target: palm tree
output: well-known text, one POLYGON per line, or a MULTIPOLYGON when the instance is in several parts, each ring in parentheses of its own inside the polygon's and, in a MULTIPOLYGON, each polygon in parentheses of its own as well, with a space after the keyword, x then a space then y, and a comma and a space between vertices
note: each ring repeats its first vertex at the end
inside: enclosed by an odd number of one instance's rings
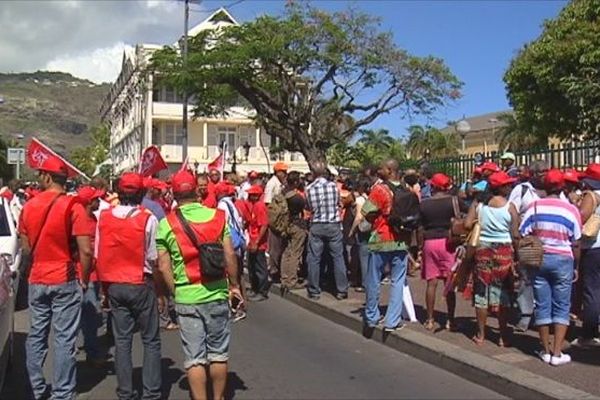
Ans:
POLYGON ((495 139, 498 141, 500 149, 510 149, 514 151, 527 150, 534 148, 547 146, 548 140, 548 136, 531 133, 526 133, 522 130, 514 113, 507 113, 498 114, 497 119, 505 125, 498 130, 495 139))
POLYGON ((369 129, 359 130, 361 137, 357 143, 362 144, 369 146, 372 146, 377 149, 383 150, 388 148, 394 142, 394 138, 390 134, 388 130, 384 129, 374 130, 369 129))
POLYGON ((408 128, 409 136, 407 146, 411 157, 416 159, 425 157, 428 151, 431 158, 439 158, 451 156, 458 154, 459 142, 458 136, 454 133, 450 133, 446 134, 437 129, 430 126, 422 126, 414 125, 408 128))

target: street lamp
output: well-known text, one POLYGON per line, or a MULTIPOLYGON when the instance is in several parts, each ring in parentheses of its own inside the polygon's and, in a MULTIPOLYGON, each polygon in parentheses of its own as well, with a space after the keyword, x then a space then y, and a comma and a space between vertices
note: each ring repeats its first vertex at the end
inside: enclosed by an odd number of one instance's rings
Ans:
POLYGON ((467 120, 466 120, 464 115, 463 114, 463 119, 457 123, 455 127, 456 131, 460 134, 462 142, 462 151, 464 154, 466 147, 465 139, 467 134, 471 131, 471 127, 467 120))
MULTIPOLYGON (((495 118, 491 118, 487 121, 492 125, 492 137, 495 143, 496 138, 495 135, 495 130, 497 123, 498 125, 499 120, 495 118)), ((487 152, 487 140, 484 140, 485 151, 487 152)))

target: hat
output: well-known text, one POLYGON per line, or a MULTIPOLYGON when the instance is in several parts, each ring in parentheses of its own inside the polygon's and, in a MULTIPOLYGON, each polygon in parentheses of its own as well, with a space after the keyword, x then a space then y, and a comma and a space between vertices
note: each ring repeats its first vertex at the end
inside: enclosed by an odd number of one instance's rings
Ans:
POLYGON ((56 157, 48 157, 40 166, 36 168, 39 171, 65 176, 68 176, 68 168, 66 164, 60 158, 56 157))
POLYGON ((565 177, 562 171, 555 169, 550 169, 546 174, 544 178, 544 183, 547 188, 560 188, 564 186, 565 182, 565 177))
POLYGON ((263 188, 259 185, 252 185, 251 187, 246 190, 246 192, 250 195, 262 195, 263 193, 263 188))
POLYGON ((259 176, 258 172, 254 171, 250 171, 248 175, 249 178, 254 179, 258 178, 259 176))
POLYGON ((498 188, 507 185, 512 184, 517 181, 517 178, 510 177, 506 172, 502 171, 498 172, 496 172, 489 176, 488 178, 488 182, 492 188, 498 188))
POLYGON ((151 179, 148 186, 146 187, 159 190, 164 190, 168 188, 168 185, 164 182, 159 179, 154 178, 152 179, 151 179))
POLYGON ((501 157, 500 159, 502 160, 509 159, 513 161, 516 161, 516 157, 514 153, 510 152, 505 152, 501 157))
POLYGON ((583 182, 593 190, 600 190, 600 164, 594 163, 590 163, 587 168, 582 175, 583 175, 583 182))
POLYGON ((185 171, 180 171, 172 175, 171 180, 172 189, 173 193, 182 193, 192 191, 197 188, 197 181, 195 177, 190 171, 184 170, 185 171))
POLYGON ((123 174, 120 178, 118 186, 119 190, 125 193, 135 193, 140 191, 144 189, 144 180, 141 174, 133 172, 128 172, 123 174))
POLYGON ((286 171, 288 170, 288 166, 286 163, 279 161, 280 162, 276 162, 273 167, 274 172, 281 171, 286 171))
POLYGON ((96 199, 103 198, 106 193, 104 190, 97 189, 91 186, 81 186, 77 191, 77 198, 85 205, 90 203, 96 199))
POLYGON ((217 197, 224 196, 230 196, 235 194, 236 193, 236 189, 234 185, 230 182, 228 181, 220 181, 215 187, 215 194, 217 197))
POLYGON ((579 183, 581 174, 577 171, 573 169, 568 169, 562 174, 564 174, 564 178, 566 182, 575 183, 579 183))
POLYGON ((500 171, 500 169, 498 165, 496 163, 488 161, 488 162, 483 163, 481 166, 481 168, 483 172, 487 171, 496 172, 500 171))
POLYGON ((445 190, 449 189, 450 186, 452 181, 451 180, 448 176, 442 173, 438 173, 434 174, 431 180, 431 185, 437 189, 445 190))

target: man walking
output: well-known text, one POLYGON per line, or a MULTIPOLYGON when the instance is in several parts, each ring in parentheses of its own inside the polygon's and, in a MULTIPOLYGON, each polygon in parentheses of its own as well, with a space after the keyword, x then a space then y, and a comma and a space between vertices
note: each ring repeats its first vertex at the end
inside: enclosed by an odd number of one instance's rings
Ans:
POLYGON ((115 344, 115 369, 118 383, 117 398, 125 400, 137 398, 132 382, 133 369, 132 364, 132 342, 135 325, 139 326, 144 350, 143 371, 143 399, 159 399, 161 395, 161 350, 158 302, 152 273, 156 267, 157 255, 155 239, 158 222, 151 212, 140 207, 144 194, 143 177, 136 173, 126 173, 121 176, 118 185, 120 205, 102 212, 99 219, 96 240, 97 273, 100 281, 108 286, 108 297, 111 309, 112 325, 115 344))
POLYGON ((398 161, 389 160, 381 164, 378 173, 381 183, 376 184, 372 189, 366 202, 363 206, 361 211, 367 220, 372 223, 372 232, 368 243, 368 247, 370 255, 367 276, 365 280, 366 298, 366 306, 364 316, 365 327, 374 328, 380 319, 379 302, 381 279, 383 275, 385 266, 389 264, 391 269, 391 286, 388 306, 384 322, 384 331, 393 331, 402 327, 401 318, 403 299, 403 293, 406 275, 408 256, 406 240, 410 238, 410 232, 406 238, 401 238, 391 225, 389 220, 392 210, 394 195, 391 188, 400 185, 398 161))
POLYGON ((228 351, 231 333, 229 313, 230 309, 229 299, 234 310, 243 304, 237 273, 237 263, 224 211, 206 208, 196 201, 196 181, 193 175, 186 171, 181 171, 172 176, 172 190, 179 207, 173 211, 160 223, 157 238, 157 245, 159 253, 159 276, 161 281, 175 297, 176 309, 180 326, 180 332, 185 358, 184 363, 193 399, 207 399, 207 382, 210 378, 213 399, 223 399, 226 385, 227 373, 228 351))
MULTIPOLYGON (((281 234, 271 229, 268 233, 269 270, 269 272, 273 281, 277 281, 281 272, 281 262, 284 246, 284 239, 281 234)), ((285 186, 288 168, 287 164, 283 162, 276 162, 273 167, 274 174, 266 184, 264 192, 264 202, 268 207, 273 200, 274 197, 282 193, 285 186)))
POLYGON ((86 288, 91 262, 90 234, 85 209, 76 199, 65 195, 65 186, 68 174, 66 163, 55 157, 48 157, 38 165, 40 185, 45 190, 26 203, 20 216, 19 230, 23 249, 31 255, 31 266, 29 280, 29 307, 31 324, 26 343, 26 364, 34 398, 39 399, 51 397, 57 400, 75 398, 76 372, 75 345, 80 323, 82 294, 82 288, 86 288), (54 377, 51 394, 43 374, 43 365, 48 352, 48 342, 51 324, 54 331, 54 377), (80 284, 77 280, 75 262, 70 250, 70 243, 74 237, 76 241, 83 278, 80 284))
POLYGON ((262 199, 263 193, 262 187, 258 185, 254 185, 247 190, 248 196, 249 209, 248 234, 249 238, 248 249, 248 261, 249 279, 253 293, 249 298, 250 301, 263 301, 267 299, 270 286, 266 256, 268 231, 268 222, 267 207, 262 199))
POLYGON ((348 282, 347 273, 343 253, 343 238, 340 214, 338 208, 340 196, 335 183, 326 179, 327 168, 324 162, 317 161, 312 166, 312 172, 315 178, 314 182, 307 187, 306 192, 307 207, 312 213, 310 231, 309 229, 307 262, 308 268, 308 284, 307 289, 309 297, 314 300, 319 300, 321 291, 320 284, 320 269, 324 248, 327 247, 334 267, 335 282, 337 291, 336 298, 342 300, 347 298, 348 282))

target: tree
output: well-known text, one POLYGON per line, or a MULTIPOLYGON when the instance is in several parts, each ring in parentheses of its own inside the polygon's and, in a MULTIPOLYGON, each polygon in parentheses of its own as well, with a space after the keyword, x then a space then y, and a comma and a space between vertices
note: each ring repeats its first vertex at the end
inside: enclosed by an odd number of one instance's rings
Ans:
POLYGON ((358 141, 359 144, 363 144, 367 146, 372 146, 376 149, 384 151, 388 149, 394 142, 394 138, 390 134, 388 130, 384 129, 374 130, 368 129, 364 129, 359 132, 361 137, 358 141))
POLYGON ((500 149, 508 149, 515 151, 525 150, 547 146, 548 142, 548 138, 546 135, 527 133, 519 124, 513 113, 502 113, 497 116, 498 120, 503 123, 503 125, 496 134, 496 140, 498 141, 500 149))
POLYGON ((279 138, 282 147, 290 151, 300 151, 309 162, 326 159, 327 150, 334 144, 348 141, 356 132, 374 121, 381 115, 395 111, 403 116, 411 114, 430 115, 439 107, 460 96, 461 83, 439 59, 432 57, 416 57, 396 46, 390 33, 379 32, 378 20, 368 15, 352 10, 330 14, 307 5, 289 2, 285 13, 282 17, 262 16, 251 22, 216 30, 203 31, 190 40, 188 60, 185 66, 177 48, 167 47, 154 53, 150 67, 169 84, 195 98, 195 114, 199 116, 224 115, 238 96, 242 96, 256 112, 255 121, 268 134, 279 138))
POLYGON ((95 171, 97 166, 102 163, 107 159, 110 145, 110 131, 106 125, 99 125, 90 129, 90 138, 92 142, 91 146, 81 147, 77 147, 71 151, 70 158, 74 165, 87 175, 92 176, 95 171))
POLYGON ((5 184, 12 179, 13 176, 14 166, 8 165, 7 160, 7 148, 9 147, 4 139, 0 137, 0 177, 3 183, 5 184))
POLYGON ((591 138, 598 138, 600 134, 600 50, 600 0, 574 0, 565 7, 556 19, 547 21, 540 37, 523 47, 513 60, 504 76, 509 100, 515 111, 517 119, 522 130, 541 137, 555 136, 562 138, 569 138, 573 135, 585 135, 591 138))
POLYGON ((430 126, 425 126, 413 125, 408 128, 409 136, 407 147, 413 159, 425 158, 427 154, 432 158, 442 158, 457 155, 460 143, 458 136, 454 133, 444 133, 437 129, 430 126))

